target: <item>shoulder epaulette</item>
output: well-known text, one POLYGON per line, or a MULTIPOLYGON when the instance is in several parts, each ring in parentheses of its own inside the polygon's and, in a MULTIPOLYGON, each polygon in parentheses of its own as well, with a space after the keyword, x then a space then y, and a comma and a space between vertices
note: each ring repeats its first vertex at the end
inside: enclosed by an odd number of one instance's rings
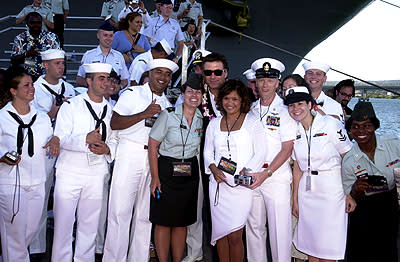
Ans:
POLYGON ((170 113, 175 111, 175 107, 170 107, 166 108, 166 110, 170 113))

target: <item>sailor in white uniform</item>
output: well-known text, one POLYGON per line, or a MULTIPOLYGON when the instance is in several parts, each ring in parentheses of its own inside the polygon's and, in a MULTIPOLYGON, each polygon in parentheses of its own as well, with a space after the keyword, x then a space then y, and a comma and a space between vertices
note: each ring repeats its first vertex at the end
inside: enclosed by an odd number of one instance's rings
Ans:
POLYGON ((141 14, 142 18, 143 24, 141 28, 140 33, 142 33, 144 29, 148 24, 151 19, 150 15, 149 14, 145 8, 143 2, 139 3, 141 2, 138 0, 125 0, 125 6, 121 11, 118 16, 118 21, 126 17, 129 13, 134 12, 141 14))
POLYGON ((172 74, 178 70, 178 66, 172 61, 165 59, 155 59, 147 63, 150 81, 144 85, 126 89, 121 95, 113 110, 113 115, 111 123, 113 129, 118 131, 119 144, 117 150, 110 192, 107 231, 103 258, 103 262, 128 261, 147 262, 149 257, 149 251, 151 232, 151 224, 149 220, 150 200, 150 189, 151 177, 149 173, 148 152, 148 145, 149 133, 154 122, 160 112, 171 105, 163 92, 170 81, 172 74))
POLYGON ((308 255, 310 261, 331 261, 344 259, 347 231, 347 212, 354 210, 355 202, 350 195, 345 196, 342 184, 341 169, 342 158, 351 148, 351 144, 342 123, 331 117, 317 112, 315 116, 311 115, 312 99, 307 87, 294 87, 287 90, 285 103, 288 105, 290 116, 298 122, 297 134, 294 146, 293 157, 294 161, 293 174, 293 214, 299 218, 294 234, 293 241, 298 250, 308 255))
POLYGON ((262 123, 267 137, 262 143, 268 148, 266 161, 263 166, 264 171, 255 175, 256 182, 251 186, 253 193, 252 208, 246 226, 247 248, 248 260, 257 262, 267 261, 266 241, 267 235, 266 221, 268 220, 268 231, 271 249, 272 260, 275 262, 286 262, 290 261, 291 255, 292 230, 291 223, 291 190, 290 186, 292 178, 292 172, 289 163, 289 159, 293 149, 293 142, 296 137, 296 123, 289 115, 287 109, 282 100, 276 93, 279 87, 281 74, 285 69, 284 65, 280 61, 270 58, 261 58, 252 63, 251 68, 255 73, 258 92, 260 98, 253 103, 251 111, 262 123))
POLYGON ((48 146, 53 142, 58 155, 59 147, 59 138, 50 139, 53 133, 50 120, 46 113, 39 111, 29 103, 34 97, 34 90, 31 77, 20 67, 10 67, 6 73, 6 80, 13 100, 5 105, 0 111, 0 212, 0 226, 3 262, 29 262, 28 247, 37 231, 44 206, 46 176, 50 151, 46 151, 48 146), (13 151, 21 155, 9 157, 5 156, 13 151))
POLYGON ((333 99, 327 96, 322 90, 322 88, 327 79, 326 73, 330 70, 330 66, 324 63, 316 61, 310 61, 303 64, 305 72, 304 78, 311 90, 311 95, 315 100, 317 104, 320 113, 333 116, 338 119, 344 123, 344 116, 343 111, 340 104, 333 99))
POLYGON ((52 262, 94 261, 95 249, 95 242, 103 196, 103 188, 104 178, 108 172, 108 163, 111 162, 115 146, 112 139, 113 135, 110 126, 110 121, 112 112, 109 104, 103 97, 107 87, 110 83, 109 74, 113 66, 103 63, 84 64, 86 75, 86 80, 89 86, 88 91, 69 100, 61 106, 57 118, 55 133, 60 138, 61 150, 56 166, 56 180, 54 192, 54 235, 52 257, 52 262), (76 217, 77 225, 74 259, 72 257, 73 228, 76 217))
MULTIPOLYGON (((68 99, 75 96, 75 92, 73 86, 62 79, 65 67, 64 57, 66 53, 62 50, 58 49, 50 49, 40 53, 46 70, 46 74, 41 76, 34 82, 35 92, 35 97, 33 101, 34 106, 39 110, 47 113, 50 119, 54 120, 62 103, 68 99)), ((33 239, 29 249, 31 254, 46 253, 46 240, 47 218, 47 208, 50 191, 54 181, 53 177, 54 171, 55 158, 50 158, 48 164, 45 188, 45 199, 43 211, 38 231, 33 239)))
POLYGON ((139 55, 134 59, 129 69, 130 79, 130 86, 139 85, 139 83, 143 73, 146 72, 148 67, 147 64, 154 59, 165 58, 174 52, 164 38, 160 41, 156 45, 146 52, 139 55))

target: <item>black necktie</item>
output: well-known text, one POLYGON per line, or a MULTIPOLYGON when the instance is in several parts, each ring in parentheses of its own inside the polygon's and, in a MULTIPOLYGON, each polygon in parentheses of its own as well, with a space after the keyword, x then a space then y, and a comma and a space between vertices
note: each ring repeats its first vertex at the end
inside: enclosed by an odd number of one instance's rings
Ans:
POLYGON ((9 111, 8 112, 14 119, 19 125, 18 129, 17 138, 17 151, 20 156, 22 153, 22 148, 24 140, 23 135, 23 130, 24 128, 28 128, 28 154, 31 158, 34 154, 34 148, 33 133, 31 127, 35 121, 37 116, 37 114, 34 115, 31 120, 29 124, 25 124, 22 120, 16 113, 9 111))
POLYGON ((61 88, 61 92, 62 93, 58 94, 47 85, 43 83, 42 84, 50 93, 56 97, 56 101, 58 100, 62 100, 64 97, 65 90, 65 86, 63 82, 62 81, 61 88))
POLYGON ((318 106, 319 106, 323 107, 324 103, 324 101, 322 101, 318 103, 315 104, 318 106))
POLYGON ((102 141, 105 141, 106 139, 106 125, 104 121, 102 120, 105 118, 107 111, 107 104, 104 106, 103 111, 100 118, 97 116, 89 102, 85 100, 85 102, 91 114, 95 120, 96 121, 95 128, 96 130, 101 124, 102 133, 101 131, 102 137, 102 141))

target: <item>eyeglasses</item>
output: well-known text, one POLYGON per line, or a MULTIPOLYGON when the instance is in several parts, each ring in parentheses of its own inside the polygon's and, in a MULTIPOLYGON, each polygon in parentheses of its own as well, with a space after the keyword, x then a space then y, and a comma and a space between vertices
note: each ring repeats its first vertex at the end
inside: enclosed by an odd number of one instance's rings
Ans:
POLYGON ((352 94, 347 94, 343 92, 339 92, 341 96, 345 97, 352 98, 352 94))
POLYGON ((205 76, 210 76, 214 73, 215 76, 220 76, 224 73, 222 72, 225 72, 225 69, 219 69, 215 70, 204 70, 203 72, 205 76))

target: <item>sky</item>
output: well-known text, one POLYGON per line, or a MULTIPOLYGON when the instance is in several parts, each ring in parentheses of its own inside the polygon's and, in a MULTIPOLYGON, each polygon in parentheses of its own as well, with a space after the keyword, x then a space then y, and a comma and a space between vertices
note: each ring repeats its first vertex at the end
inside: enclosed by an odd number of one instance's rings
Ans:
MULTIPOLYGON (((333 68, 365 80, 400 80, 400 8, 388 4, 378 0, 370 4, 352 19, 329 37, 311 50, 305 57, 311 60, 315 60, 327 63, 333 68)), ((327 75, 327 81, 337 81, 348 78, 348 77, 330 70, 327 75)), ((297 67, 294 72, 304 76, 304 71, 302 67, 304 60, 297 67)), ((400 0, 384 0, 399 6, 400 6, 400 0)))

